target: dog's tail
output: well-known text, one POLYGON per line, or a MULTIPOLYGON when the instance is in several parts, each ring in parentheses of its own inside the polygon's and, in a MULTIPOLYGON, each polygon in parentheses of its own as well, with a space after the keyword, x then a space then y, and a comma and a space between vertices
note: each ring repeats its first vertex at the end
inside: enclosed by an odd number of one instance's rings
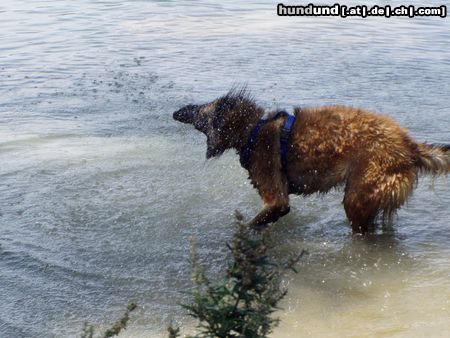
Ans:
POLYGON ((417 166, 422 172, 434 175, 445 175, 450 172, 450 144, 418 144, 418 149, 417 166))

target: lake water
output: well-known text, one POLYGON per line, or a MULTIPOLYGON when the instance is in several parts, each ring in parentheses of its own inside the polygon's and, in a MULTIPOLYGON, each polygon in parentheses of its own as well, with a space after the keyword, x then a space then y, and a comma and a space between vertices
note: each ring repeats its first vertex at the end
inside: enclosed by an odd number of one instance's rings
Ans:
MULTIPOLYGON (((129 300, 139 304, 123 337, 164 337, 165 328, 171 319, 188 329, 192 323, 177 303, 190 300, 183 292, 190 288, 189 237, 196 236, 199 253, 212 277, 223 274, 227 252, 224 242, 233 236, 233 212, 237 207, 249 217, 259 210, 260 202, 235 154, 228 153, 218 160, 205 161, 205 139, 200 133, 171 119, 171 113, 184 104, 205 102, 225 93, 233 85, 246 83, 259 103, 267 109, 326 104, 345 104, 359 106, 390 115, 410 130, 413 137, 421 141, 450 143, 450 20, 439 18, 277 18, 275 1, 185 1, 1 0, 0 11, 0 337, 76 337, 86 320, 103 329, 120 316, 129 300)), ((285 276, 290 291, 277 315, 283 320, 272 337, 448 337, 450 326, 450 193, 448 180, 423 178, 408 204, 400 210, 392 228, 381 229, 366 238, 353 237, 341 204, 342 192, 335 191, 326 196, 292 197, 291 213, 273 226, 273 240, 281 253, 305 248, 310 254, 301 262, 298 274, 285 276)))

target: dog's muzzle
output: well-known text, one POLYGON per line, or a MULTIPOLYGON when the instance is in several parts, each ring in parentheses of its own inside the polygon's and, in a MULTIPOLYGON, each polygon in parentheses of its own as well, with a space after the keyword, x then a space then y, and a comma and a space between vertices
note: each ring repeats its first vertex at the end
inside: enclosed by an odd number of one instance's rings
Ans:
POLYGON ((179 122, 193 124, 194 120, 195 117, 198 112, 200 106, 196 105, 188 105, 178 110, 173 113, 173 118, 179 122))

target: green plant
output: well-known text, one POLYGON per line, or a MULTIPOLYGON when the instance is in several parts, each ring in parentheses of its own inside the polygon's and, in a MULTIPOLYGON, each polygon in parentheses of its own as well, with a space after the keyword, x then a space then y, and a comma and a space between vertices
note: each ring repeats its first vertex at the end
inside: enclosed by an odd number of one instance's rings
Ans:
MULTIPOLYGON (((114 323, 112 327, 107 330, 102 334, 97 337, 107 338, 117 336, 121 331, 125 329, 129 320, 129 316, 131 312, 135 310, 138 306, 134 303, 130 303, 127 308, 123 316, 119 320, 114 323)), ((82 331, 81 338, 94 338, 94 329, 92 325, 85 323, 82 331)))
MULTIPOLYGON (((182 306, 187 310, 189 315, 198 320, 197 334, 189 337, 199 338, 214 337, 235 337, 258 338, 267 337, 277 325, 279 320, 272 317, 273 312, 277 310, 277 304, 286 295, 287 290, 281 287, 282 271, 287 268, 295 271, 294 267, 304 252, 290 259, 286 265, 282 266, 274 263, 267 253, 268 248, 263 234, 254 232, 246 227, 239 224, 231 244, 226 244, 232 254, 225 276, 219 284, 212 284, 207 278, 201 265, 194 245, 192 245, 191 257, 193 266, 193 280, 196 290, 192 292, 193 302, 182 306)), ((169 337, 173 338, 179 336, 179 330, 169 326, 169 337)))

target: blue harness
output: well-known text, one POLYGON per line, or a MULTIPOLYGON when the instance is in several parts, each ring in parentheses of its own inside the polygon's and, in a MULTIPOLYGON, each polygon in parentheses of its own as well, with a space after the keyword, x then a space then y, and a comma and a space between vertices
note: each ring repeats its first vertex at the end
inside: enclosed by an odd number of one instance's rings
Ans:
POLYGON ((279 111, 273 118, 269 119, 260 119, 256 125, 252 130, 249 138, 245 147, 240 155, 240 162, 242 166, 246 169, 248 169, 250 159, 254 149, 258 135, 262 127, 268 122, 272 120, 275 120, 283 116, 287 117, 285 122, 280 132, 280 150, 282 169, 287 174, 287 167, 288 163, 287 158, 289 139, 290 134, 293 125, 295 121, 295 116, 289 114, 285 111, 279 111))

